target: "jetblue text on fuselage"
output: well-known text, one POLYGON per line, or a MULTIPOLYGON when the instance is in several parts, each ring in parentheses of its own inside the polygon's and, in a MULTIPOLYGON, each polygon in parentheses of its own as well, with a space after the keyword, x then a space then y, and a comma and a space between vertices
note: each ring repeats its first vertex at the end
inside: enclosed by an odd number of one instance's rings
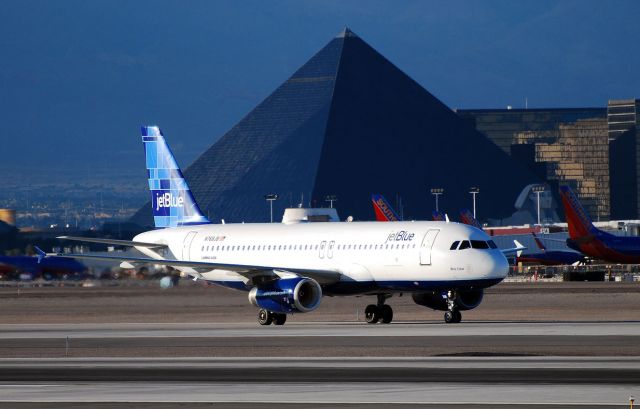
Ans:
POLYGON ((166 192, 162 194, 156 194, 156 212, 161 208, 179 207, 183 207, 184 203, 184 198, 180 196, 175 196, 170 192, 166 192))
POLYGON ((403 231, 395 232, 391 232, 388 236, 385 242, 398 241, 410 241, 414 239, 415 234, 407 231, 401 230, 403 231))

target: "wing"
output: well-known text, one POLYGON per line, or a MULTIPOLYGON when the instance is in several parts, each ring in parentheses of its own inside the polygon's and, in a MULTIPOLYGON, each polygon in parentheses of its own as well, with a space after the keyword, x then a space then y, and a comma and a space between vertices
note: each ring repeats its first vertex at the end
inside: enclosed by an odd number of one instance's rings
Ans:
POLYGON ((76 241, 96 243, 116 245, 119 246, 140 247, 155 248, 164 248, 169 247, 165 244, 151 243, 139 242, 135 241, 123 240, 119 240, 96 238, 79 237, 71 236, 58 236, 57 239, 76 241))
POLYGON ((342 275, 339 271, 284 267, 282 266, 233 264, 178 260, 172 259, 158 259, 145 257, 123 256, 100 255, 94 254, 78 254, 50 253, 45 256, 52 256, 69 258, 119 262, 127 262, 135 264, 156 264, 165 265, 173 267, 190 267, 198 273, 188 273, 196 277, 201 279, 201 273, 213 270, 224 270, 234 272, 248 279, 253 279, 257 277, 279 275, 290 273, 307 277, 312 278, 322 284, 333 283, 339 281, 342 275))

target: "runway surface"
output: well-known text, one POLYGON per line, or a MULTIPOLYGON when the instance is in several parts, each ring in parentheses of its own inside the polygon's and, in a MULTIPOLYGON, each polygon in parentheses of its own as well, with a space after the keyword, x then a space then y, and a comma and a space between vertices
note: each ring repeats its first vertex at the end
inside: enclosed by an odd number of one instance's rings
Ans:
POLYGON ((302 405, 312 408, 490 408, 628 407, 628 396, 640 394, 640 285, 601 283, 499 285, 488 293, 481 308, 465 313, 462 324, 444 325, 440 314, 415 305, 408 297, 390 299, 397 317, 391 325, 369 325, 358 321, 369 298, 325 299, 319 311, 291 317, 285 326, 259 326, 245 295, 218 289, 187 287, 168 292, 147 288, 64 289, 0 290, 0 408, 157 408, 296 408, 302 405))
POLYGON ((531 358, 466 358, 306 359, 267 358, 263 359, 195 359, 13 359, 0 361, 0 402, 5 406, 42 403, 101 402, 115 407, 139 403, 209 403, 266 407, 280 407, 283 403, 304 405, 308 407, 364 405, 373 405, 387 407, 461 405, 527 407, 544 405, 561 407, 590 405, 601 407, 624 405, 629 395, 640 393, 640 358, 598 358, 531 358))
POLYGON ((507 355, 530 356, 611 356, 640 356, 640 322, 475 322, 450 325, 438 322, 377 324, 329 322, 325 323, 290 323, 284 326, 261 326, 256 323, 232 324, 228 323, 76 324, 0 325, 0 357, 107 357, 122 356, 145 357, 182 357, 197 356, 220 357, 321 357, 334 356, 355 357, 416 356, 494 356, 507 355))

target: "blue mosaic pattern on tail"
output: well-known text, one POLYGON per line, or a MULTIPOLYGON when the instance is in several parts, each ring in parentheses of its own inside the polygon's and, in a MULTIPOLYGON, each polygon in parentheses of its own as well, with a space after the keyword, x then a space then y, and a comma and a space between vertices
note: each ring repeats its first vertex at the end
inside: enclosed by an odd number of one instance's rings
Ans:
POLYGON ((208 219, 203 215, 194 199, 179 167, 176 162, 158 126, 143 126, 141 130, 143 144, 145 149, 146 165, 152 200, 152 208, 156 228, 174 227, 188 225, 209 223, 208 219))

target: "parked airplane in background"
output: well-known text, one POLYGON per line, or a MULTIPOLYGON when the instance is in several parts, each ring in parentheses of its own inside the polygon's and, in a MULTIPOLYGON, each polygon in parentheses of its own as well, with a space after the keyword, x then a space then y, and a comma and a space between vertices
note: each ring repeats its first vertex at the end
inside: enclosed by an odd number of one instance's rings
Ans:
MULTIPOLYGON (((287 314, 310 312, 319 307, 323 295, 376 295, 377 303, 366 306, 365 313, 367 323, 392 322, 393 310, 385 301, 394 294, 411 293, 416 303, 437 310, 445 310, 445 322, 460 322, 461 311, 475 308, 481 303, 484 289, 503 281, 508 271, 508 261, 484 232, 458 223, 426 222, 407 222, 383 223, 376 222, 272 224, 211 224, 199 209, 158 127, 150 126, 142 129, 156 230, 141 233, 131 241, 111 241, 115 244, 132 246, 143 253, 144 257, 109 255, 58 254, 63 257, 124 261, 130 264, 147 263, 170 265, 195 278, 230 288, 247 291, 250 302, 259 308, 258 319, 260 324, 284 324, 287 314)), ((91 242, 97 240, 75 237, 60 237, 91 242)))
POLYGON ((573 192, 568 186, 560 186, 560 193, 565 211, 569 232, 569 237, 566 241, 567 246, 592 258, 615 263, 629 263, 636 264, 640 263, 640 237, 629 237, 617 236, 606 232, 596 228, 573 192))
POLYGON ((440 211, 433 211, 432 214, 432 219, 435 221, 449 221, 448 217, 447 216, 444 212, 440 211))
POLYGON ((35 256, 0 256, 0 265, 7 266, 3 270, 8 274, 16 274, 16 277, 27 280, 35 279, 40 277, 46 280, 52 280, 58 278, 82 278, 87 269, 87 267, 76 260, 60 257, 47 257, 44 261, 35 256))
POLYGON ((537 253, 530 253, 518 254, 516 258, 516 263, 526 263, 542 265, 572 265, 584 262, 586 258, 583 254, 572 251, 553 250, 549 251, 536 235, 535 233, 532 233, 534 240, 541 251, 537 253))
POLYGON ((386 199, 383 195, 379 194, 372 194, 371 198, 376 218, 377 221, 381 221, 385 222, 390 221, 400 221, 400 219, 386 199))
POLYGON ((477 221, 469 209, 463 209, 461 210, 460 211, 460 218, 462 223, 473 226, 479 229, 483 230, 483 226, 477 221))

